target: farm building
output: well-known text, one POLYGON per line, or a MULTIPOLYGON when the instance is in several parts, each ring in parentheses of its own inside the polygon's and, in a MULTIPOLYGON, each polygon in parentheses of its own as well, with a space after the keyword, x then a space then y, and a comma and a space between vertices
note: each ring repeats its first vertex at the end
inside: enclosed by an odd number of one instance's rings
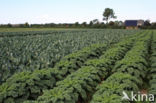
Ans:
POLYGON ((125 23, 126 29, 137 29, 142 26, 144 25, 144 20, 126 20, 125 23))

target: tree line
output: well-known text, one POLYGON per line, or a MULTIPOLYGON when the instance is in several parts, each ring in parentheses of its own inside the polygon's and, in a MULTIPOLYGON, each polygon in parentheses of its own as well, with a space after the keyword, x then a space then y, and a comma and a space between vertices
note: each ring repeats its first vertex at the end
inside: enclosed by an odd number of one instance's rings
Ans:
MULTIPOLYGON (((91 20, 89 23, 85 22, 81 23, 77 22, 73 23, 63 23, 57 24, 53 23, 41 24, 30 24, 27 22, 23 24, 2 24, 1 23, 0 28, 17 28, 15 27, 24 28, 52 28, 50 27, 55 28, 104 28, 119 29, 123 29, 125 28, 124 23, 123 21, 117 21, 119 20, 114 21, 110 21, 111 19, 115 19, 118 17, 114 15, 116 14, 115 13, 114 10, 110 8, 106 8, 103 13, 103 22, 101 22, 97 19, 91 20)), ((156 23, 150 23, 150 20, 145 20, 144 24, 145 25, 140 28, 144 29, 156 29, 156 23)))

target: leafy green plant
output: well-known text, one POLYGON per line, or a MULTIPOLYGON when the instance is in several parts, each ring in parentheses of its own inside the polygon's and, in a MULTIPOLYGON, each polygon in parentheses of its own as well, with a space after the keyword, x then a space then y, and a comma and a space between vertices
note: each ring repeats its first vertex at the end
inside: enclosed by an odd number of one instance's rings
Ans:
POLYGON ((81 67, 87 59, 92 59, 89 57, 95 58, 99 57, 109 46, 108 46, 104 44, 94 44, 94 45, 87 47, 77 52, 76 52, 64 57, 61 61, 56 64, 55 68, 44 69, 40 70, 36 70, 32 72, 27 71, 18 73, 9 78, 5 83, 0 86, 0 102, 8 101, 8 100, 12 102, 16 102, 29 99, 35 99, 40 95, 42 94, 43 90, 49 89, 54 87, 55 86, 57 81, 62 80, 69 74, 75 71, 81 67), (16 92, 16 96, 15 94, 16 92), (22 96, 22 100, 21 98, 22 96))
POLYGON ((138 31, 136 31, 118 30, 104 30, 100 29, 102 30, 72 30, 66 31, 68 30, 60 31, 43 31, 37 32, 39 31, 19 32, 0 32, 0 58, 0 84, 4 82, 15 73, 23 71, 33 71, 37 69, 41 69, 50 68, 54 67, 57 62, 63 57, 69 54, 77 51, 92 44, 101 44, 103 43, 108 44, 112 43, 117 42, 122 38, 131 34, 133 34, 138 31))
POLYGON ((106 78, 109 74, 109 68, 106 68, 113 64, 114 59, 115 60, 120 60, 124 55, 130 48, 130 46, 132 46, 134 41, 130 40, 126 40, 129 41, 124 43, 126 44, 122 45, 114 46, 114 47, 109 49, 105 52, 103 56, 102 56, 98 59, 88 61, 85 66, 85 67, 80 68, 79 70, 73 73, 63 80, 59 82, 56 83, 56 87, 50 90, 45 91, 42 96, 40 96, 37 100, 37 102, 41 103, 43 102, 52 103, 50 102, 61 103, 74 103, 78 101, 80 102, 85 101, 88 99, 88 94, 92 93, 94 90, 94 89, 98 84, 101 80, 101 78, 106 78), (110 53, 115 54, 113 55, 107 55, 110 53), (118 48, 123 48, 121 49, 116 49, 118 48), (129 44, 129 46, 128 47, 127 44, 129 44), (104 65, 107 64, 107 66, 104 65), (105 57, 105 61, 104 59, 105 57), (110 52, 111 51, 113 52, 110 52), (114 52, 116 53, 113 53, 114 52), (120 58, 117 58, 118 57, 120 58))
POLYGON ((139 38, 135 44, 130 51, 129 50, 121 61, 117 61, 114 68, 112 72, 114 73, 98 86, 97 85, 96 91, 92 98, 91 103, 113 103, 117 102, 124 103, 131 103, 128 101, 124 101, 120 98, 122 98, 122 92, 125 91, 129 94, 130 91, 138 91, 140 86, 143 84, 141 74, 145 74, 146 70, 146 66, 148 65, 146 59, 145 59, 148 52, 148 50, 149 42, 151 38, 151 34, 149 32, 149 35, 147 35, 144 37, 139 38), (142 72, 144 73, 141 73, 142 72))
POLYGON ((97 90, 95 94, 93 96, 91 103, 113 103, 117 102, 124 103, 130 103, 127 101, 122 101, 122 93, 123 91, 127 91, 134 90, 134 91, 139 90, 138 86, 134 83, 138 83, 139 82, 138 79, 128 74, 120 73, 117 73, 113 74, 107 79, 100 84, 102 85, 97 86, 96 90, 97 90))
POLYGON ((155 95, 156 97, 156 52, 155 54, 156 48, 156 34, 155 36, 156 32, 154 32, 152 46, 151 50, 152 48, 151 61, 151 65, 149 79, 150 88, 149 89, 149 93, 151 93, 155 95))

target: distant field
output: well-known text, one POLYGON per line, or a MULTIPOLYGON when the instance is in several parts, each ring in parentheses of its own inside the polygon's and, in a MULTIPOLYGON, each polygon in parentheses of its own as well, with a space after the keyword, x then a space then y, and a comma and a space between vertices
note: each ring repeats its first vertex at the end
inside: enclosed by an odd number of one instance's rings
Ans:
POLYGON ((72 29, 67 28, 69 29, 65 28, 0 28, 0 32, 17 32, 30 31, 41 31, 54 30, 80 30, 78 29, 74 29, 70 28, 72 29))
MULTIPOLYGON (((22 32, 0 32, 0 62, 0 74, 0 81, 4 81, 13 74, 20 71, 28 70, 32 71, 36 69, 52 68, 55 64, 58 61, 63 57, 71 53, 93 44, 108 44, 116 42, 118 42, 120 39, 135 33, 138 31, 134 30, 122 30, 102 29, 97 29, 99 30, 93 29, 74 30, 52 29, 31 29, 34 30, 38 30, 36 31, 27 31, 23 32, 24 30, 29 30, 28 28, 23 28, 22 32), (39 30, 45 30, 43 31, 37 31, 39 30)), ((18 29, 22 31, 22 28, 18 29)), ((9 31, 10 30, 11 31, 11 29, 7 30, 9 31)))

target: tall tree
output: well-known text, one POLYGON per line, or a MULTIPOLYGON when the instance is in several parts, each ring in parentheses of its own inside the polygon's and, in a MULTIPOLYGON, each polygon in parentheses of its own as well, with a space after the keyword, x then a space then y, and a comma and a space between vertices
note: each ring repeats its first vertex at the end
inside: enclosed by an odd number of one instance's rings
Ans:
POLYGON ((105 20, 107 23, 108 25, 108 20, 112 18, 117 18, 115 15, 115 14, 113 10, 114 9, 106 8, 103 14, 104 18, 102 19, 105 20))

